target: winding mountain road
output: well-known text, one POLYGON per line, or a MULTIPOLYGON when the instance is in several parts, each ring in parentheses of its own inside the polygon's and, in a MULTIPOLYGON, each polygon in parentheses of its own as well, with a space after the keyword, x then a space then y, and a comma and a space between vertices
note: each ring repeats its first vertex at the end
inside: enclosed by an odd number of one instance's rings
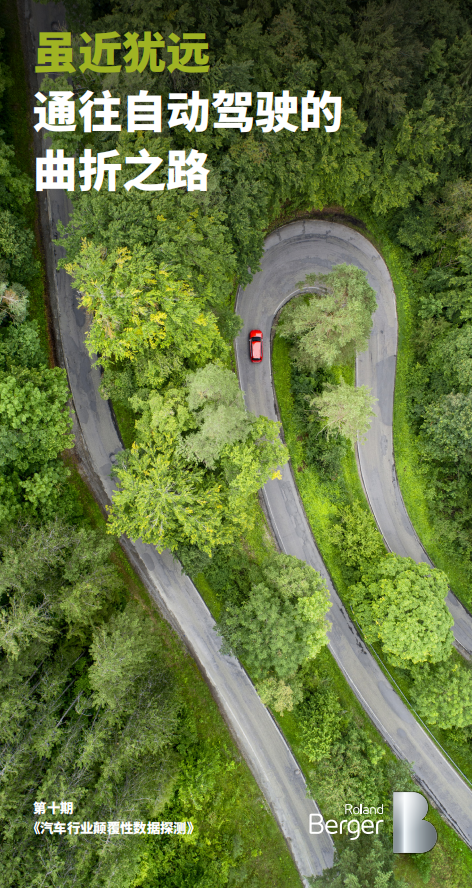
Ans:
MULTIPOLYGON (((373 318, 373 326, 367 350, 356 358, 356 384, 370 387, 374 396, 378 399, 373 420, 365 442, 357 448, 359 470, 368 501, 380 531, 389 550, 401 556, 408 556, 419 562, 431 563, 413 527, 402 498, 396 471, 393 444, 393 414, 398 328, 395 296, 391 279, 383 259, 370 244, 370 257, 375 269, 376 291, 378 306, 373 318)), ((454 633, 458 649, 472 655, 472 617, 453 593, 449 592, 446 602, 454 618, 454 633)))
MULTIPOLYGON (((188 646, 206 679, 240 749, 276 817, 302 877, 313 875, 332 865, 333 845, 329 835, 309 836, 309 814, 318 810, 315 803, 306 797, 305 781, 287 744, 238 661, 220 653, 220 641, 213 629, 213 620, 200 595, 169 553, 159 554, 154 547, 125 541, 126 549, 158 607, 188 646)), ((330 648, 345 676, 373 722, 398 756, 412 762, 419 784, 468 845, 472 847, 472 793, 403 704, 364 645, 334 589, 312 537, 290 469, 285 466, 282 481, 269 482, 263 491, 280 548, 309 562, 326 577, 332 598, 330 648)), ((372 285, 377 289, 382 261, 368 241, 343 226, 311 222, 289 225, 267 238, 261 271, 238 297, 238 310, 246 324, 237 344, 238 370, 249 410, 276 418, 269 359, 259 366, 249 364, 247 353, 247 334, 250 326, 261 326, 268 342, 275 312, 296 290, 296 283, 309 271, 325 271, 338 262, 352 262, 367 269, 372 285)), ((110 475, 114 459, 122 447, 109 403, 99 398, 100 371, 93 367, 85 346, 86 318, 65 272, 56 269, 63 252, 52 243, 59 219, 66 224, 72 209, 64 191, 48 191, 41 196, 42 228, 47 255, 48 275, 59 353, 67 370, 75 411, 75 429, 102 502, 110 502, 115 487, 110 475)), ((63 8, 58 4, 38 5, 28 0, 20 0, 27 36, 31 72, 34 68, 39 31, 52 31, 66 22, 63 8)), ((31 76, 31 94, 39 88, 38 78, 31 76)), ((44 152, 44 145, 37 139, 36 154, 44 152)))
MULTIPOLYGON (((263 492, 274 533, 282 550, 308 562, 326 578, 332 603, 329 618, 333 624, 330 636, 330 650, 364 708, 398 757, 412 763, 417 781, 466 842, 472 847, 472 793, 470 788, 449 763, 394 690, 358 634, 335 589, 315 543, 300 499, 290 464, 282 469, 282 481, 268 481, 263 492)), ((274 420, 278 419, 269 352, 271 331, 275 316, 282 306, 299 291, 297 285, 309 273, 326 273, 334 265, 342 263, 353 264, 365 270, 379 301, 375 329, 384 330, 382 310, 392 304, 387 295, 395 302, 390 276, 382 258, 369 241, 353 230, 338 224, 309 220, 288 224, 267 237, 260 270, 246 288, 238 293, 236 311, 243 319, 244 325, 236 342, 236 354, 239 377, 248 410, 258 415, 265 415, 274 420), (266 357, 260 365, 251 363, 248 356, 248 333, 253 328, 261 329, 266 343, 266 357)), ((382 378, 389 375, 381 361, 376 395, 382 397, 382 378)), ((380 357, 390 361, 390 376, 395 372, 394 357, 383 353, 381 340, 378 346, 380 357)), ((388 433, 389 413, 381 416, 383 433, 388 433)), ((371 378, 377 379, 374 367, 371 378)), ((468 615, 464 611, 466 628, 468 615)))

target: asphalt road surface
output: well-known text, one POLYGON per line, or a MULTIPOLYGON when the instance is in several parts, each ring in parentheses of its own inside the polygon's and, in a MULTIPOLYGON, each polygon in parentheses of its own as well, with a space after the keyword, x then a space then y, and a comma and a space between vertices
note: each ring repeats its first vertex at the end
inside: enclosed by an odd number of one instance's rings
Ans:
MULTIPOLYGON (((193 585, 169 553, 158 554, 155 548, 138 543, 129 548, 157 605, 183 638, 198 663, 239 746, 271 808, 288 843, 300 873, 307 877, 332 864, 333 847, 328 835, 310 836, 308 830, 309 814, 317 810, 315 803, 306 798, 306 786, 293 755, 237 660, 221 655, 219 640, 213 629, 212 617, 193 585)), ((472 792, 428 737, 393 690, 360 639, 331 584, 311 534, 289 467, 285 467, 282 482, 269 482, 264 492, 273 525, 281 548, 311 563, 327 578, 332 598, 330 648, 341 668, 370 717, 399 756, 413 763, 418 782, 462 837, 472 847, 472 792)), ((342 226, 327 226, 320 222, 288 226, 267 239, 262 271, 239 297, 238 310, 245 319, 245 328, 237 348, 241 384, 250 410, 276 418, 269 359, 259 366, 250 364, 247 353, 247 332, 251 326, 261 326, 268 342, 275 311, 293 294, 298 280, 308 271, 323 270, 340 261, 355 262, 370 271, 376 267, 365 252, 367 241, 342 226)), ((62 252, 51 243, 59 220, 67 222, 71 208, 64 191, 47 191, 43 223, 52 301, 62 351, 73 398, 78 433, 84 440, 90 465, 109 502, 114 489, 110 474, 114 459, 121 446, 109 404, 99 397, 99 371, 93 367, 84 344, 86 320, 65 272, 55 270, 62 252)), ((39 5, 25 1, 25 12, 32 44, 29 64, 33 70, 38 31, 50 31, 64 23, 64 11, 58 4, 39 5)))
MULTIPOLYGON (((401 556, 408 556, 419 562, 431 563, 412 525, 401 495, 395 466, 393 443, 393 412, 398 330, 395 295, 391 279, 384 261, 370 243, 365 241, 372 268, 372 280, 376 281, 377 309, 373 317, 373 326, 367 351, 357 356, 356 365, 356 384, 368 386, 378 400, 373 421, 364 444, 357 448, 359 471, 367 497, 380 531, 389 550, 401 556)), ((468 654, 472 654, 472 617, 451 591, 446 600, 454 619, 454 634, 457 642, 468 654)))
MULTIPOLYGON (((263 492, 274 533, 282 550, 308 562, 326 578, 332 602, 329 618, 333 624, 330 636, 330 650, 366 711, 396 754, 412 764, 418 782, 468 844, 472 847, 472 793, 469 785, 461 778, 417 721, 392 687, 357 632, 334 588, 314 540, 300 498, 289 463, 282 469, 282 480, 268 481, 263 492)), ((281 307, 299 291, 298 284, 308 273, 329 271, 334 264, 350 263, 366 270, 371 285, 378 294, 390 281, 385 264, 370 242, 354 231, 344 226, 318 221, 301 221, 283 227, 267 237, 260 270, 246 288, 238 293, 236 311, 243 318, 244 326, 236 342, 238 373, 248 410, 258 415, 265 415, 274 420, 278 419, 272 378, 269 343, 274 319, 281 307), (248 333, 253 328, 262 330, 266 347, 262 364, 251 364, 248 354, 248 333)))

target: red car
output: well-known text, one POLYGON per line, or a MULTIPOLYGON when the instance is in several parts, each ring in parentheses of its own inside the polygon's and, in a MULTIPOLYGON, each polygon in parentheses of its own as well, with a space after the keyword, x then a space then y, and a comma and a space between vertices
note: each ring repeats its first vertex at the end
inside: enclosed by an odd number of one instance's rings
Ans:
POLYGON ((263 358, 263 333, 259 330, 252 330, 249 334, 249 352, 250 358, 252 362, 261 362, 263 358))

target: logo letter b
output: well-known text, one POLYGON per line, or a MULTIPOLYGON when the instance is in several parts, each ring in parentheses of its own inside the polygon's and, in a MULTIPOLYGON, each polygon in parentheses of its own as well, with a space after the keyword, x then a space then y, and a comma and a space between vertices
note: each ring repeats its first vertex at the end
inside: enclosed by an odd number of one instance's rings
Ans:
POLYGON ((322 815, 319 813, 311 813, 309 820, 309 830, 310 834, 314 835, 322 833, 324 827, 322 815), (317 821, 314 819, 317 818, 317 821))
POLYGON ((428 804, 426 800, 419 792, 393 792, 393 853, 424 853, 430 851, 437 842, 437 832, 434 826, 423 819, 428 811, 428 804))

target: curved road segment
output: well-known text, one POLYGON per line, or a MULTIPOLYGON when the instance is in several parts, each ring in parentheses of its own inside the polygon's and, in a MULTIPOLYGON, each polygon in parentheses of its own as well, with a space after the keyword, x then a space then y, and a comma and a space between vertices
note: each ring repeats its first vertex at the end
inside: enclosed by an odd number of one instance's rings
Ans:
MULTIPOLYGON (((419 562, 431 563, 412 525, 402 498, 395 467, 393 443, 393 412, 398 330, 395 295, 392 282, 384 261, 369 242, 365 240, 367 252, 375 269, 376 292, 378 306, 373 318, 373 326, 367 351, 356 357, 356 384, 369 386, 377 400, 375 414, 365 444, 358 446, 357 450, 359 471, 370 506, 388 549, 401 556, 408 556, 419 562)), ((459 649, 464 649, 467 654, 472 654, 472 617, 451 591, 446 600, 454 619, 454 633, 459 649)))
MULTIPOLYGON (((472 847, 472 792, 421 727, 387 680, 376 661, 361 640, 336 591, 314 541, 297 489, 289 463, 282 469, 282 480, 268 481, 263 492, 274 533, 282 550, 309 563, 325 577, 333 604, 328 614, 331 621, 330 650, 364 708, 398 757, 412 763, 417 781, 466 842, 472 847)), ((369 282, 377 294, 391 281, 384 262, 370 242, 353 230, 340 225, 314 221, 291 223, 268 236, 260 270, 245 289, 238 292, 236 311, 243 318, 244 326, 236 342, 236 354, 241 387, 245 394, 246 407, 253 413, 278 420, 268 347, 275 316, 282 306, 299 291, 297 285, 309 273, 326 273, 334 265, 342 263, 354 264, 367 272, 369 282), (266 359, 260 364, 251 363, 248 356, 248 333, 253 328, 261 329, 266 343, 266 359)))
MULTIPOLYGON (((314 876, 333 863, 333 846, 329 835, 309 836, 309 814, 318 810, 314 802, 306 798, 306 785, 291 751, 238 661, 220 653, 220 640, 214 631, 212 617, 191 581, 185 576, 170 553, 159 554, 155 548, 138 542, 134 546, 126 545, 158 607, 184 640, 206 678, 235 739, 276 817, 302 877, 314 876)), ((288 466, 284 468, 282 482, 270 482, 264 490, 273 525, 281 548, 309 562, 327 578, 333 603, 330 613, 333 626, 330 636, 330 648, 366 711, 398 756, 413 762, 418 781, 463 839, 472 847, 472 792, 439 752, 392 689, 363 644, 335 592, 312 537, 288 466)), ((338 261, 356 261, 375 273, 375 266, 365 253, 366 240, 340 226, 311 223, 287 227, 267 240, 262 270, 239 298, 238 311, 245 319, 245 328, 237 347, 240 374, 249 409, 276 418, 269 360, 258 367, 249 363, 246 348, 249 326, 260 326, 269 341, 273 318, 278 308, 293 294, 297 281, 308 271, 325 270, 338 261)), ((86 320, 65 272, 55 270, 63 252, 51 243, 59 220, 67 223, 71 208, 64 191, 48 191, 42 217, 56 327, 74 401, 77 434, 84 440, 90 467, 100 483, 104 500, 111 501, 114 485, 110 476, 114 460, 121 447, 109 403, 99 398, 100 371, 92 366, 85 344, 86 320)), ((37 5, 24 0, 23 10, 29 35, 30 71, 34 68, 39 31, 52 31, 65 22, 64 10, 59 4, 37 5)), ((33 94, 40 84, 32 82, 33 94)))

